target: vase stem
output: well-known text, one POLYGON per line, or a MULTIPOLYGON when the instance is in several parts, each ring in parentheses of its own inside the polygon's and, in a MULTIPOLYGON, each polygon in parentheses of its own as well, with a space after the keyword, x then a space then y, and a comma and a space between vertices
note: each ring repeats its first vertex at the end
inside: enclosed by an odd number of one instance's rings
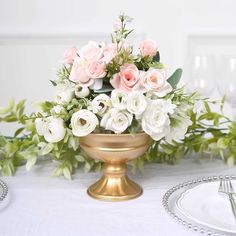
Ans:
POLYGON ((103 168, 103 175, 100 180, 99 179, 96 183, 89 187, 88 192, 89 195, 95 198, 100 200, 111 201, 119 201, 132 199, 137 197, 141 195, 142 193, 142 188, 137 184, 131 180, 130 180, 126 174, 127 169, 126 164, 125 162, 122 162, 118 163, 104 163, 103 168))

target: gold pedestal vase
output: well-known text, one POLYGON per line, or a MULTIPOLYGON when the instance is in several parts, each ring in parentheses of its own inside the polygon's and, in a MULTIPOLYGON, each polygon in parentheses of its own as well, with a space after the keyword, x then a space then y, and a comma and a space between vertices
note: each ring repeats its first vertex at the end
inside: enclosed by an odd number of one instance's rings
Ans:
POLYGON ((148 148, 150 144, 151 140, 147 134, 143 133, 139 133, 134 135, 128 134, 91 134, 80 139, 80 145, 83 150, 92 158, 100 160, 104 162, 103 169, 103 176, 95 183, 89 187, 87 191, 90 196, 97 199, 101 200, 110 201, 120 201, 132 199, 137 197, 142 194, 142 188, 128 177, 126 174, 127 171, 126 162, 141 156, 148 148))

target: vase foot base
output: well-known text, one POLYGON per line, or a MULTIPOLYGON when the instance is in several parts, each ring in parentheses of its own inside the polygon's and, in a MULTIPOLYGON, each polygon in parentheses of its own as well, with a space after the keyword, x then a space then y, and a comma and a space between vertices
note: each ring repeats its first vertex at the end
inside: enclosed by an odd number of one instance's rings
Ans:
POLYGON ((138 197, 142 195, 143 191, 141 187, 137 184, 128 178, 128 176, 116 177, 109 177, 104 175, 104 176, 94 184, 89 187, 87 191, 88 195, 96 199, 106 201, 123 201, 133 199, 138 197))

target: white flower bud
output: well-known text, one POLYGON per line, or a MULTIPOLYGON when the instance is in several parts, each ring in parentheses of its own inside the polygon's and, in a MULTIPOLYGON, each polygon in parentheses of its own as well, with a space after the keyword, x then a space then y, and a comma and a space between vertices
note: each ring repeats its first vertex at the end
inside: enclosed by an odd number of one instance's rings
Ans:
POLYGON ((89 95, 89 91, 88 87, 84 87, 78 84, 75 86, 75 93, 76 97, 81 98, 87 97, 89 95))

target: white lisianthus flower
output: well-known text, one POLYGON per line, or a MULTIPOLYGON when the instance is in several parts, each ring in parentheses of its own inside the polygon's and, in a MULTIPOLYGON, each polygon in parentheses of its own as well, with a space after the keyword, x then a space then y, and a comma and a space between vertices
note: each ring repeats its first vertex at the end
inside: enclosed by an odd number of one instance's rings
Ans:
POLYGON ((36 129, 39 135, 44 136, 45 140, 50 143, 55 143, 61 141, 64 137, 66 132, 66 128, 64 127, 64 123, 63 119, 59 118, 56 118, 52 116, 51 116, 44 119, 42 118, 37 118, 35 121, 36 129))
POLYGON ((189 126, 192 125, 192 120, 191 122, 190 117, 182 113, 183 114, 175 114, 171 117, 171 121, 170 130, 165 139, 166 139, 167 142, 171 143, 172 141, 181 142, 185 137, 185 135, 187 131, 189 126))
POLYGON ((149 100, 149 102, 147 108, 143 114, 141 122, 142 122, 142 129, 143 129, 145 133, 149 134, 152 138, 153 139, 157 141, 161 139, 166 136, 169 132, 170 126, 170 120, 168 114, 164 111, 163 107, 163 103, 158 100, 149 100))
POLYGON ((114 89, 113 91, 112 89, 111 96, 111 100, 113 107, 114 107, 120 110, 125 110, 127 107, 127 93, 124 92, 124 91, 116 89, 114 89))
POLYGON ((126 111, 122 111, 118 109, 114 108, 112 108, 104 115, 101 121, 100 125, 106 129, 106 130, 110 130, 116 133, 121 133, 125 131, 131 124, 132 123, 133 115, 130 113, 126 111))
POLYGON ((75 87, 75 96, 79 98, 83 98, 88 96, 89 94, 89 88, 87 87, 82 86, 79 84, 78 83, 75 87))
POLYGON ((71 121, 72 131, 73 135, 80 137, 86 136, 87 135, 94 131, 99 122, 98 119, 95 114, 88 110, 84 109, 83 109, 76 112, 72 115, 71 121))
POLYGON ((94 113, 100 115, 98 116, 103 116, 111 106, 111 101, 110 97, 105 94, 100 94, 94 98, 91 103, 91 108, 93 112, 94 113))
POLYGON ((142 93, 137 91, 133 91, 128 94, 127 103, 127 110, 133 114, 137 115, 137 116, 142 114, 145 110, 147 106, 147 102, 145 97, 142 93))
POLYGON ((73 98, 74 96, 74 84, 67 80, 63 83, 58 84, 55 88, 54 99, 54 100, 57 104, 64 105, 68 104, 73 98))

